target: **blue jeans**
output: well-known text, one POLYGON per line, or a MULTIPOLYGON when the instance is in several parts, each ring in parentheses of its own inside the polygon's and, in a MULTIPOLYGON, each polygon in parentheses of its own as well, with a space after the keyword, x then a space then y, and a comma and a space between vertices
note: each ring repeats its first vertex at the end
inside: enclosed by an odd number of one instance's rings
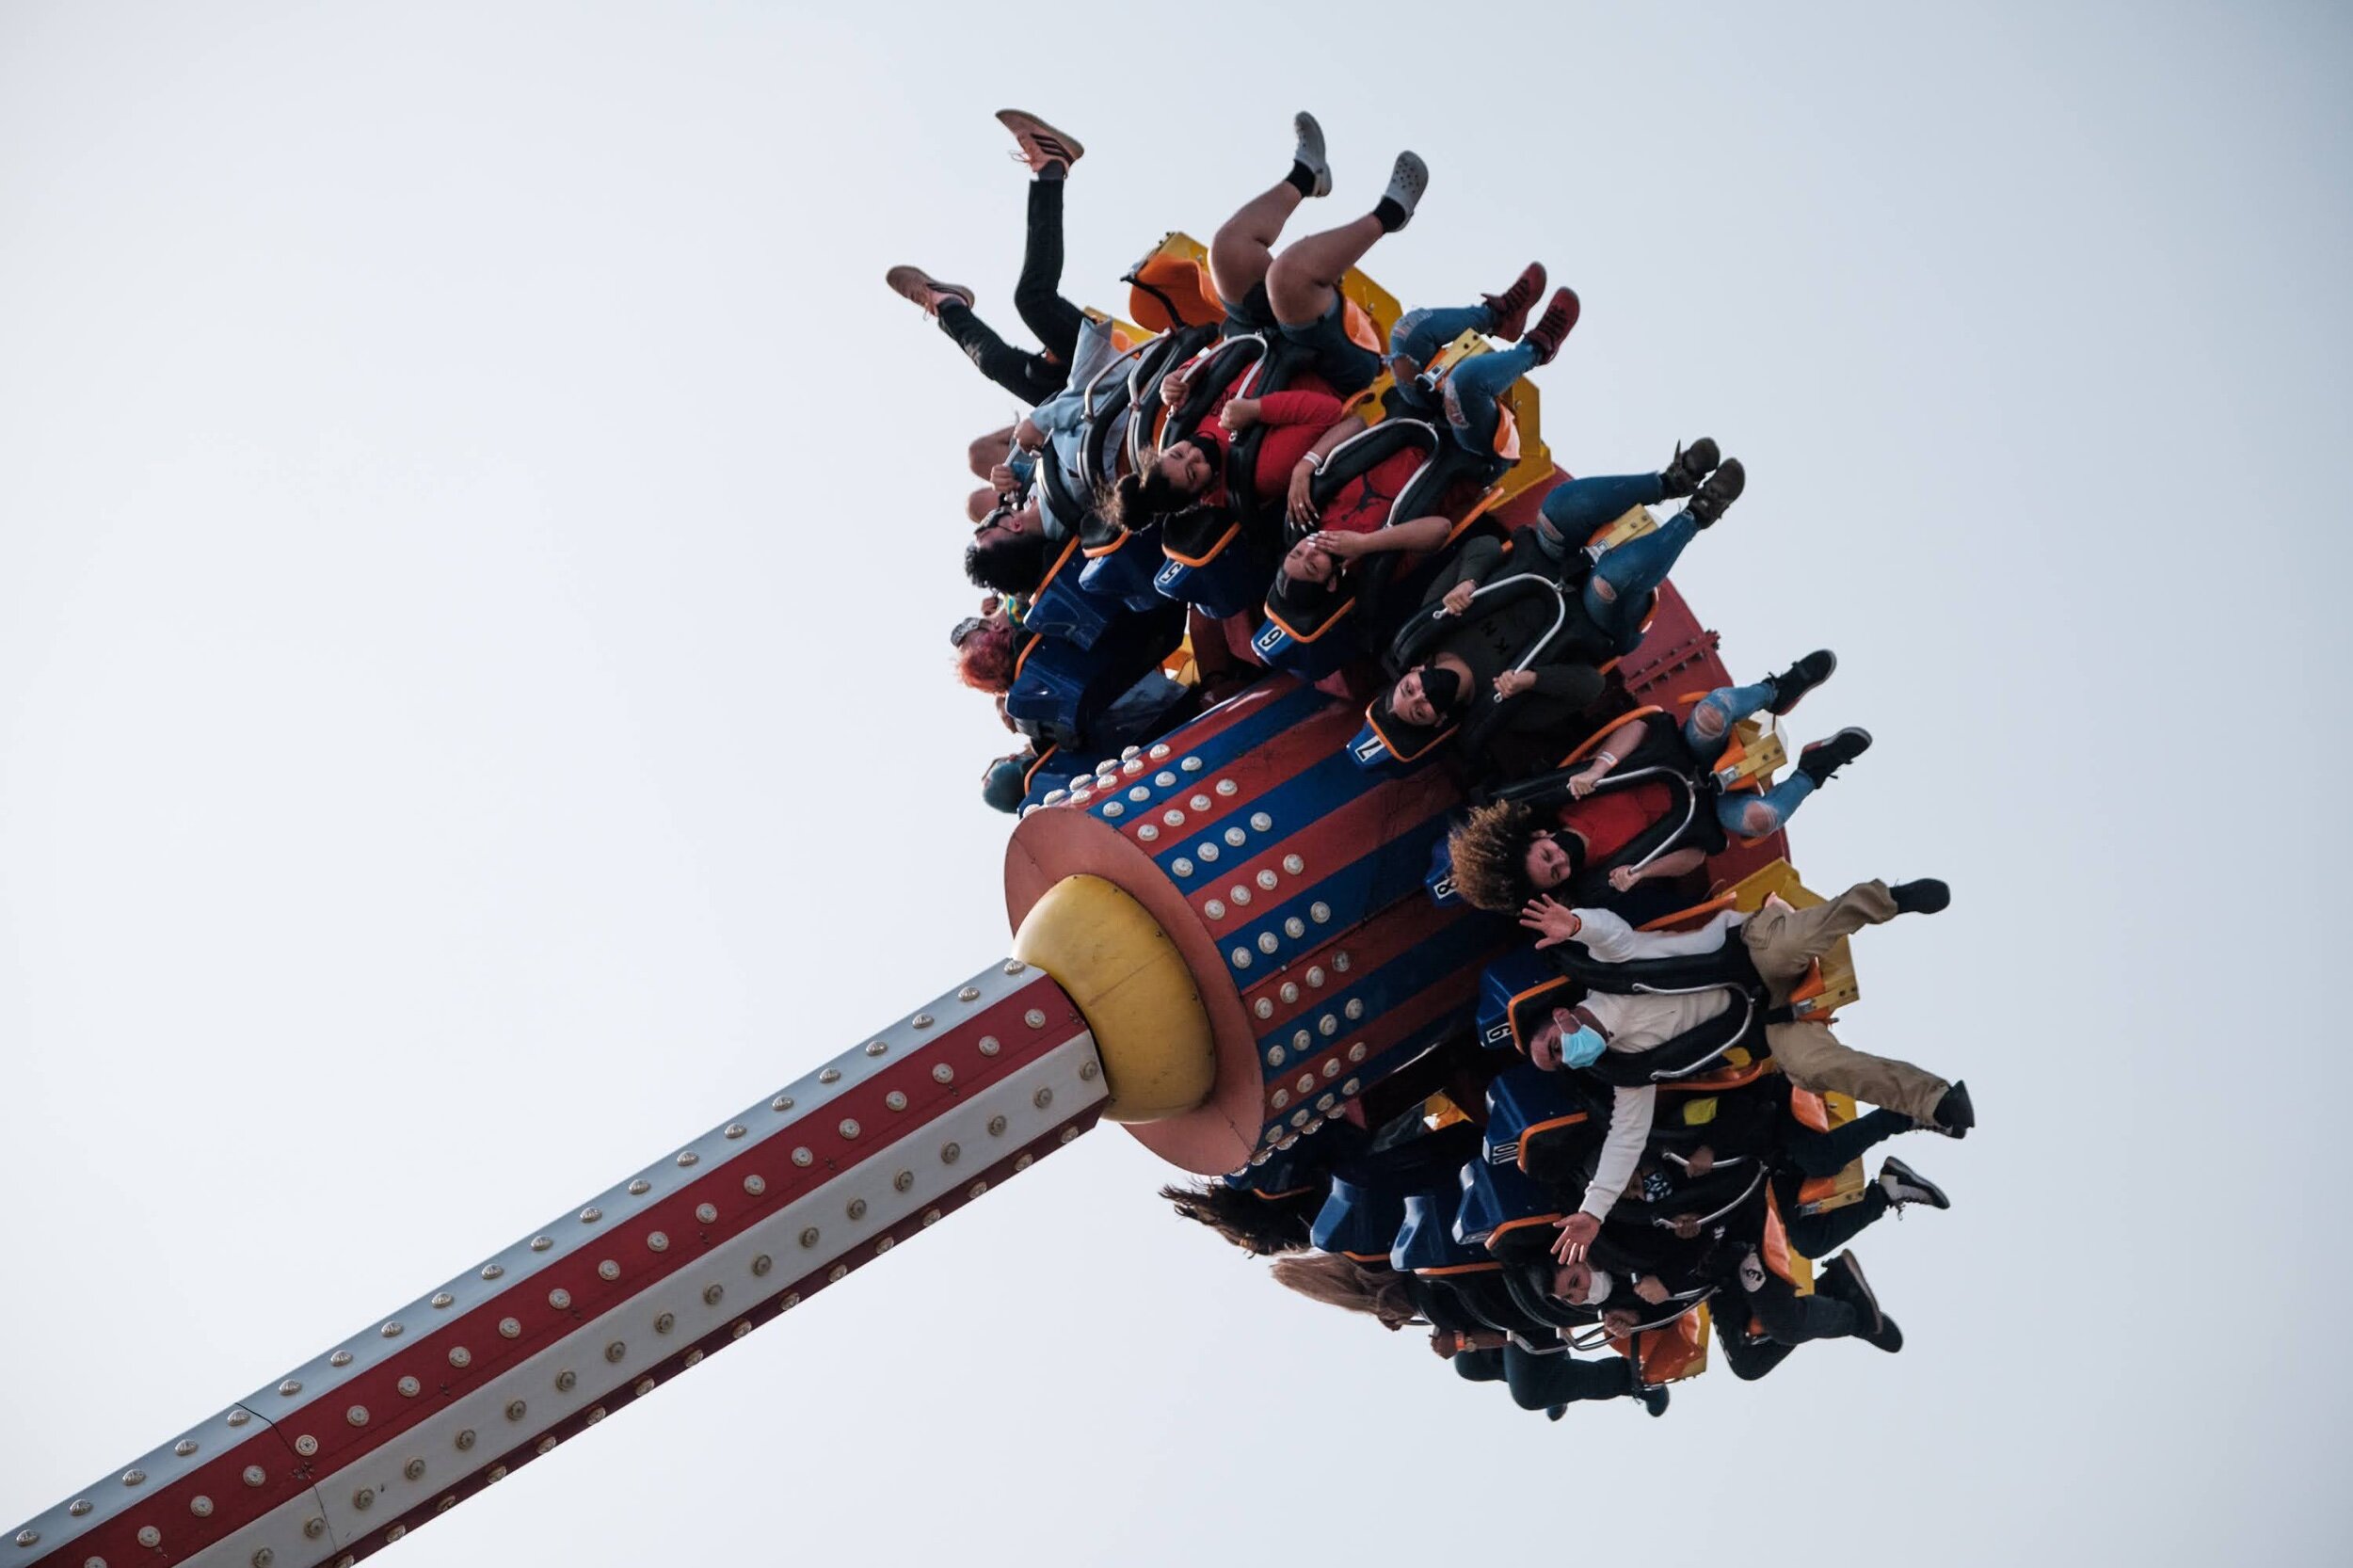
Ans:
POLYGON ((1662 478, 1657 473, 1588 477, 1568 480, 1547 493, 1543 503, 1537 532, 1547 552, 1561 560, 1581 548, 1593 533, 1637 505, 1654 504, 1665 499, 1662 478))
MULTIPOLYGON (((1402 314, 1390 333, 1389 351, 1392 358, 1403 356, 1422 371, 1450 343, 1465 330, 1489 331, 1494 324, 1493 312, 1483 304, 1463 307, 1421 307, 1402 314)), ((1435 418, 1441 411, 1435 399, 1410 377, 1396 384, 1398 396, 1414 413, 1435 418)))
MULTIPOLYGON (((1622 643, 1639 630, 1639 616, 1651 593, 1666 579, 1677 558, 1698 531, 1687 513, 1679 513, 1655 530, 1609 550, 1596 562, 1583 590, 1584 608, 1596 624, 1622 643)), ((1589 536, 1636 505, 1655 504, 1664 498, 1661 475, 1650 474, 1577 478, 1553 488, 1544 500, 1537 534, 1539 546, 1561 561, 1582 546, 1589 536)))
POLYGON ((1534 344, 1524 342, 1510 347, 1470 357, 1457 365, 1441 388, 1446 414, 1459 445, 1472 454, 1495 456, 1495 440, 1499 423, 1498 401, 1514 382, 1536 365, 1538 351, 1534 344))
MULTIPOLYGON (((1764 710, 1775 696, 1775 686, 1769 680, 1743 686, 1717 688, 1703 698, 1687 719, 1683 732, 1687 744, 1703 761, 1711 761, 1722 747, 1734 723, 1764 710), (1714 733, 1707 733, 1701 728, 1704 714, 1714 733)), ((1718 796, 1715 806, 1720 824, 1728 833, 1740 837, 1761 837, 1778 830, 1817 786, 1803 773, 1795 772, 1761 794, 1746 792, 1718 796)))

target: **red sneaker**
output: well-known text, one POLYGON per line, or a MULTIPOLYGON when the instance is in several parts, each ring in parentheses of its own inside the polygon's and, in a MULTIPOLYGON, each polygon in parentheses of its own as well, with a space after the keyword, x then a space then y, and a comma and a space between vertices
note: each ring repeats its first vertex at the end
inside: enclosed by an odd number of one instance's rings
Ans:
POLYGON ((997 111, 996 117, 1016 137, 1019 150, 1016 156, 1026 164, 1033 174, 1042 173, 1048 164, 1059 162, 1067 169, 1083 156, 1084 149, 1079 141, 1057 130, 1034 115, 1015 108, 997 111))
POLYGON ((1545 312, 1534 328, 1526 332, 1527 341, 1538 348, 1540 363, 1547 363, 1557 355, 1563 341, 1577 322, 1580 312, 1580 301, 1574 290, 1564 286, 1555 292, 1545 312))
POLYGON ((885 276, 888 286, 918 305, 928 314, 936 314, 940 304, 950 299, 959 300, 969 310, 975 303, 974 292, 968 287, 936 280, 921 269, 911 265, 900 265, 889 268, 885 276))
POLYGON ((1528 315, 1542 294, 1548 279, 1542 262, 1531 262, 1510 287, 1501 293, 1481 296, 1483 302, 1492 312, 1495 319, 1490 334, 1505 343, 1518 342, 1526 328, 1528 315))

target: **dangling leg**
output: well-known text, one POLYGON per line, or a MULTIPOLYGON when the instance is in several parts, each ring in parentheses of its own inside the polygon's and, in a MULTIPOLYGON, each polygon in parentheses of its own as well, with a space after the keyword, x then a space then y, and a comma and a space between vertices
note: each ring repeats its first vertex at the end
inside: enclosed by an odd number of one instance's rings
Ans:
POLYGON ((1474 356, 1459 364, 1443 385, 1444 410, 1460 444, 1467 451, 1493 456, 1495 437, 1499 424, 1498 403, 1510 387, 1540 360, 1536 345, 1525 341, 1509 348, 1474 356))
POLYGON ((942 300, 935 311, 939 325, 984 375, 1016 397, 1026 407, 1034 407, 1053 396, 1064 384, 1064 371, 1039 355, 1015 349, 977 317, 966 302, 952 297, 942 300))
POLYGON ((1595 623, 1623 640, 1634 631, 1629 621, 1641 614, 1653 592, 1665 581, 1676 560, 1698 531, 1688 508, 1651 532, 1607 551, 1597 561, 1583 588, 1583 605, 1595 623))
POLYGON ((1795 772, 1765 792, 1719 795, 1715 804, 1720 824, 1729 834, 1751 839, 1765 837, 1780 829, 1800 806, 1817 787, 1813 778, 1803 772, 1795 772))
POLYGON ((1915 1128, 1912 1119, 1883 1107, 1869 1111, 1838 1127, 1821 1132, 1790 1121, 1783 1133, 1782 1145, 1791 1166, 1806 1178, 1833 1176, 1878 1144, 1915 1128))
POLYGON ((1398 155, 1387 189, 1372 212, 1347 224, 1298 240, 1272 262, 1265 279, 1277 320, 1287 326, 1305 326, 1324 319, 1338 304, 1337 287, 1343 276, 1385 234, 1403 228, 1427 185, 1428 170, 1417 155, 1408 152, 1398 155))
POLYGON ((1273 246, 1289 217, 1302 200, 1330 193, 1331 175, 1320 124, 1304 111, 1293 118, 1296 139, 1293 166, 1283 181, 1245 203, 1219 228, 1209 247, 1209 263, 1212 286, 1231 312, 1268 279, 1273 246))
POLYGON ((1022 265, 1014 291, 1014 303, 1022 320, 1038 338, 1049 357, 1066 368, 1071 364, 1084 316, 1081 309, 1059 293, 1064 261, 1062 164, 1052 163, 1032 182, 1028 194, 1027 228, 1022 265))

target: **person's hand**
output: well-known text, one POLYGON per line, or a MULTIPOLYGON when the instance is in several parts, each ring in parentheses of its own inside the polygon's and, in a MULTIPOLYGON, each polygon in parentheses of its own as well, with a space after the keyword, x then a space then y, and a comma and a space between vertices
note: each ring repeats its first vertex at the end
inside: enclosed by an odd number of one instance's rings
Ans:
POLYGON ((1622 892, 1630 890, 1643 879, 1643 873, 1639 868, 1627 866, 1613 869, 1609 874, 1608 880, 1613 888, 1622 892))
POLYGON ((980 614, 984 616, 994 616, 1003 606, 1002 597, 992 592, 983 597, 980 606, 980 614))
POLYGON ((1162 379, 1160 385, 1160 395, 1164 407, 1174 408, 1183 402, 1190 389, 1190 379, 1189 373, 1179 371, 1172 374, 1162 379))
POLYGON ((1294 525, 1305 527, 1318 522, 1319 515, 1312 498, 1312 485, 1317 472, 1309 459, 1302 458, 1291 471, 1287 500, 1288 517, 1294 525))
POLYGON ((1643 1275, 1635 1281, 1633 1288, 1635 1294, 1644 1302, 1655 1305, 1662 1304, 1669 1299, 1670 1293, 1662 1282, 1653 1275, 1643 1275))
POLYGON ((1597 765, 1590 765, 1571 777, 1568 783, 1568 790, 1573 798, 1581 799, 1591 794, 1597 785, 1606 775, 1606 770, 1597 765))
POLYGON ((1320 531, 1309 537, 1306 542, 1337 560, 1350 560, 1368 553, 1370 543, 1369 537, 1362 534, 1344 532, 1320 531))
POLYGON ((1260 405, 1258 399, 1236 397, 1228 401, 1220 412, 1220 424, 1230 434, 1238 434, 1259 422, 1260 405))
POLYGON ((1459 616, 1468 611, 1478 585, 1466 581, 1456 584, 1442 597, 1441 604, 1447 614, 1459 616))
POLYGON ((1620 1307, 1608 1310, 1602 1315, 1601 1323, 1605 1330, 1613 1336, 1622 1339, 1630 1338, 1640 1324, 1640 1316, 1630 1308, 1620 1307))
POLYGON ((1431 1333, 1432 1350, 1442 1359, 1451 1359, 1460 1348, 1458 1336, 1455 1332, 1433 1326, 1431 1333))
POLYGON ((1009 464, 1000 463, 992 467, 989 477, 990 486, 1000 496, 1014 492, 1017 486, 1016 478, 1009 464))
POLYGON ((1686 1163, 1687 1172, 1693 1176, 1704 1176, 1713 1168, 1715 1158, 1711 1147, 1703 1144, 1689 1156, 1686 1163))
POLYGON ((1673 1217, 1669 1222, 1669 1227, 1672 1233, 1679 1239, 1689 1240, 1697 1239, 1703 1230, 1700 1216, 1692 1214, 1684 1214, 1673 1217))
POLYGON ((1505 698, 1516 696, 1532 689, 1536 683, 1536 678, 1533 673, 1526 670, 1508 670, 1499 674, 1495 680, 1493 689, 1497 698, 1505 698))
POLYGON ((1014 430, 1014 443, 1023 451, 1034 452, 1043 447, 1046 441, 1045 432, 1026 414, 1016 424, 1014 430))
POLYGON ((1518 922, 1522 927, 1541 934, 1535 946, 1540 949, 1553 947, 1576 937, 1581 929, 1581 920, 1577 915, 1547 895, 1528 901, 1521 913, 1518 922))
POLYGON ((1551 1248, 1552 1256, 1561 1262, 1565 1263, 1583 1259, 1600 1231, 1600 1221, 1591 1213, 1580 1210, 1554 1223, 1560 1232, 1551 1248))

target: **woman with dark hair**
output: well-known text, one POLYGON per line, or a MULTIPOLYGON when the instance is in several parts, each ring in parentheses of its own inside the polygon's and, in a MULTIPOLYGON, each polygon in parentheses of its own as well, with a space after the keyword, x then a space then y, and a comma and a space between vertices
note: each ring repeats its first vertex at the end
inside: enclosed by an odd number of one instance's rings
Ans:
POLYGON ((1233 1245, 1255 1257, 1308 1251, 1313 1223, 1328 1193, 1328 1182, 1319 1181, 1291 1192, 1269 1195, 1241 1189, 1214 1177, 1196 1186, 1167 1185, 1159 1192, 1180 1217, 1204 1224, 1233 1245))

